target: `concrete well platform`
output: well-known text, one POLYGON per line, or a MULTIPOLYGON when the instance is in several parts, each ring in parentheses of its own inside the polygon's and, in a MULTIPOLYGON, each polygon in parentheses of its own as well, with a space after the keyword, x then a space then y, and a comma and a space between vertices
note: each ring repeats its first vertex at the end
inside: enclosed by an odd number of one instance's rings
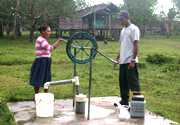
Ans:
POLYGON ((74 111, 73 107, 72 106, 72 101, 71 99, 63 100, 56 100, 55 103, 55 114, 53 118, 40 118, 36 117, 35 112, 35 103, 32 101, 17 102, 13 103, 8 103, 8 106, 10 110, 14 115, 17 125, 177 125, 179 124, 172 121, 156 115, 148 111, 146 111, 145 116, 144 118, 131 118, 127 117, 127 112, 123 114, 122 114, 121 110, 119 115, 119 110, 113 106, 113 103, 118 101, 120 99, 117 97, 93 97, 95 98, 91 98, 90 120, 87 120, 87 107, 85 116, 81 115, 77 115, 74 111))

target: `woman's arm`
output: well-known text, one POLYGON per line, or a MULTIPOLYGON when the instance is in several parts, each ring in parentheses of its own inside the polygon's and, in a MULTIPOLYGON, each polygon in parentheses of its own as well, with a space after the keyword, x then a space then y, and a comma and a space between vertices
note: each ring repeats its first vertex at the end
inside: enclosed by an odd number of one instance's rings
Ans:
POLYGON ((58 48, 60 45, 60 43, 65 39, 60 38, 52 45, 54 49, 58 48))

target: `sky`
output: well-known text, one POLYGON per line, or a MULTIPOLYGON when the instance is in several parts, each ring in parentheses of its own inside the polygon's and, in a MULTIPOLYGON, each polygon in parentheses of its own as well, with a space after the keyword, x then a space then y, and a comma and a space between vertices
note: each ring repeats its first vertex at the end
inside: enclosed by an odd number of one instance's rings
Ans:
MULTIPOLYGON (((159 12, 163 10, 166 14, 167 14, 167 13, 170 7, 171 9, 173 6, 172 0, 157 0, 158 2, 158 3, 155 8, 156 8, 155 13, 158 14, 159 14, 159 12)), ((103 3, 110 3, 111 2, 117 5, 124 3, 123 2, 123 0, 86 0, 88 4, 89 3, 91 5, 93 5, 103 3)))

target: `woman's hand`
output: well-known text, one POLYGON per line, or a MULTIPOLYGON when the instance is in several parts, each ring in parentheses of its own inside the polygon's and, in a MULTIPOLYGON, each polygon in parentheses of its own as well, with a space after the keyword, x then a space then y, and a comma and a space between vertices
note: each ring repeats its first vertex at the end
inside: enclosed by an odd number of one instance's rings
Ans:
POLYGON ((57 41, 61 42, 64 41, 66 40, 64 39, 60 37, 59 37, 57 41))
POLYGON ((65 40, 64 39, 60 37, 59 37, 55 43, 53 45, 54 49, 58 48, 59 47, 61 42, 65 40))

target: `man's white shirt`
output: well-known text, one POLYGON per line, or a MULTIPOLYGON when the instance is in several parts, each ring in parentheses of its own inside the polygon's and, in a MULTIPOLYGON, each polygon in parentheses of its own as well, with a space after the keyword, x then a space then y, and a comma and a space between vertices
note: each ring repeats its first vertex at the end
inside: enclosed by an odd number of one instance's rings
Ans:
MULTIPOLYGON (((119 41, 121 45, 120 50, 120 61, 119 59, 120 64, 125 64, 130 63, 133 58, 133 45, 134 41, 137 41, 135 40, 139 41, 140 39, 140 32, 139 28, 135 25, 134 24, 130 24, 128 27, 124 27, 121 32, 119 41)), ((137 64, 138 61, 138 57, 137 56, 135 60, 137 64)))

